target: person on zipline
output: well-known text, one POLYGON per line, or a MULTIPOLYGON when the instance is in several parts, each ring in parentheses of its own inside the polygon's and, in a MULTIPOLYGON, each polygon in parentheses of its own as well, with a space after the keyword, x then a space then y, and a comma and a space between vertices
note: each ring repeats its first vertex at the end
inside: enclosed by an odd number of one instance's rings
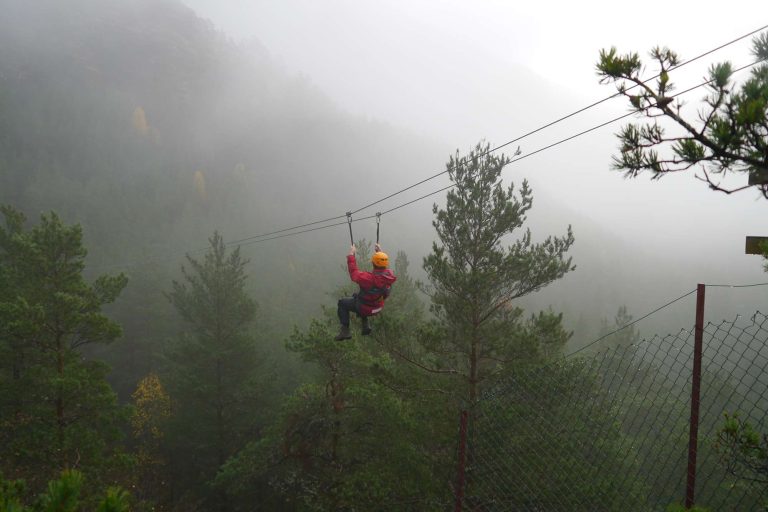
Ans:
POLYGON ((336 341, 351 339, 350 326, 350 312, 355 312, 362 320, 362 335, 369 335, 372 331, 368 322, 369 317, 377 314, 383 309, 385 300, 389 295, 392 284, 396 281, 396 277, 388 267, 388 255, 380 250, 382 249, 377 242, 371 261, 374 268, 373 272, 366 272, 358 270, 355 257, 356 249, 355 245, 351 246, 347 259, 347 265, 351 280, 359 285, 360 291, 351 297, 346 297, 339 300, 337 312, 341 325, 339 334, 335 337, 336 341))

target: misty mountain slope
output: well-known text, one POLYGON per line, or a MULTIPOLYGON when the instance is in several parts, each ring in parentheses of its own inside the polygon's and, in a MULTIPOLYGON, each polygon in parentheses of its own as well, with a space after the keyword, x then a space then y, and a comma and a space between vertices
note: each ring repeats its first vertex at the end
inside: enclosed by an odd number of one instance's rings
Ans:
MULTIPOLYGON (((89 274, 127 270, 130 285, 111 312, 125 328, 125 339, 100 355, 115 364, 115 382, 124 397, 138 377, 147 373, 174 327, 164 295, 187 252, 202 248, 214 229, 220 229, 229 240, 342 212, 428 169, 429 144, 384 123, 354 117, 339 110, 305 79, 288 76, 271 63, 265 49, 236 47, 187 8, 171 0, 136 2, 81 0, 64 3, 48 0, 32 3, 2 1, 0 21, 0 202, 18 206, 34 223, 41 211, 56 210, 67 223, 81 222, 89 255, 89 274)), ((304 322, 338 280, 335 254, 346 249, 343 231, 338 243, 318 237, 296 245, 251 251, 250 287, 262 307, 264 329, 277 347, 294 322, 304 322)))
POLYGON ((426 167, 421 156, 425 143, 385 124, 356 118, 342 112, 304 79, 287 76, 271 63, 265 51, 235 47, 192 11, 173 1, 130 2, 79 0, 65 4, 49 1, 29 6, 21 2, 4 2, 7 15, 0 18, 2 143, 0 200, 17 204, 29 212, 56 209, 85 225, 87 233, 98 233, 96 245, 121 245, 128 241, 162 245, 167 236, 176 244, 191 237, 200 241, 216 226, 236 237, 348 208, 350 202, 379 191, 370 185, 379 177, 396 183, 426 167), (108 237, 115 224, 121 225, 121 238, 108 237))

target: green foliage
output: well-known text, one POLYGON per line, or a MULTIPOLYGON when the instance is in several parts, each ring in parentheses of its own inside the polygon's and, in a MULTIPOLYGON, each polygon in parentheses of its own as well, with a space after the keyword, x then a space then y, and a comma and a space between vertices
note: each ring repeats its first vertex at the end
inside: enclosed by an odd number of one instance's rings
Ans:
POLYGON ((100 362, 83 359, 82 346, 110 343, 121 334, 120 327, 101 312, 102 306, 115 300, 127 283, 124 275, 98 277, 89 285, 82 276, 85 254, 80 225, 66 226, 55 213, 42 216, 39 224, 25 232, 21 214, 9 207, 3 207, 6 229, 0 228, 0 274, 5 285, 0 293, 0 325, 4 326, 0 335, 0 437, 4 443, 0 467, 14 476, 26 478, 32 490, 40 489, 50 475, 79 461, 93 473, 94 484, 109 477, 108 469, 119 470, 127 462, 112 444, 120 435, 119 426, 125 414, 106 380, 108 368, 100 362))
POLYGON ((184 332, 167 353, 166 381, 172 402, 169 432, 170 447, 173 454, 173 470, 181 483, 194 495, 217 502, 207 486, 220 466, 250 440, 259 423, 258 394, 263 386, 258 374, 261 362, 256 339, 250 326, 256 317, 256 304, 245 291, 247 261, 241 258, 239 248, 228 253, 221 235, 215 233, 209 240, 210 246, 202 261, 187 257, 189 268, 182 268, 183 281, 173 281, 173 289, 167 296, 184 321, 184 332))
POLYGON ((634 317, 628 311, 626 306, 622 305, 618 309, 611 326, 606 319, 602 319, 599 335, 601 337, 605 336, 615 331, 618 331, 606 338, 605 342, 601 343, 601 347, 609 346, 626 348, 628 346, 637 344, 640 340, 640 334, 635 325, 630 325, 634 317))
POLYGON ((43 495, 40 501, 40 507, 43 512, 75 512, 77 508, 79 496, 83 481, 83 475, 77 471, 66 470, 62 472, 60 479, 52 481, 48 484, 48 488, 47 493, 43 495))
POLYGON ((748 186, 731 189, 722 188, 709 174, 724 174, 729 171, 753 174, 758 178, 755 185, 768 199, 768 183, 764 178, 768 168, 768 81, 768 31, 756 37, 753 41, 753 53, 757 60, 749 78, 739 85, 733 82, 734 67, 728 62, 714 64, 710 67, 707 85, 709 92, 697 120, 686 119, 681 109, 681 103, 675 104, 674 86, 668 73, 680 64, 677 54, 668 49, 654 48, 649 55, 659 68, 659 73, 654 81, 643 81, 640 72, 643 68, 641 60, 635 52, 620 56, 614 48, 600 52, 597 68, 601 83, 615 83, 620 94, 627 97, 633 109, 649 120, 646 124, 631 124, 622 128, 618 135, 620 142, 620 154, 614 158, 614 168, 623 172, 630 178, 649 170, 655 180, 668 173, 685 171, 699 166, 702 174, 696 176, 708 184, 711 189, 729 193, 748 188, 748 186), (682 134, 668 135, 666 130, 657 121, 660 116, 669 119, 682 130, 682 134))
POLYGON ((525 180, 516 195, 514 185, 504 188, 501 181, 501 170, 509 161, 509 157, 490 154, 488 144, 479 143, 466 157, 452 156, 447 165, 455 187, 448 192, 445 209, 433 207, 435 218, 433 223, 441 243, 433 243, 432 253, 424 258, 424 266, 430 281, 427 291, 432 301, 431 309, 435 317, 428 330, 423 331, 420 341, 431 356, 428 362, 436 373, 448 373, 460 377, 467 385, 466 397, 472 402, 477 398, 480 385, 491 385, 488 381, 514 363, 539 359, 556 353, 570 336, 561 327, 561 316, 550 312, 538 314, 523 322, 523 311, 513 305, 513 301, 542 288, 575 268, 565 255, 574 240, 570 227, 564 237, 548 237, 541 243, 533 243, 530 230, 526 230, 518 239, 507 245, 506 238, 522 227, 533 202, 531 190, 525 180))
POLYGON ((760 250, 762 251, 762 255, 764 262, 764 267, 763 267, 766 272, 768 272, 768 242, 763 242, 760 246, 760 250))
MULTIPOLYGON (((58 479, 49 482, 46 490, 31 507, 23 504, 24 484, 22 480, 8 481, 0 478, 0 511, 5 512, 77 512, 83 509, 83 501, 80 497, 84 481, 83 474, 76 470, 64 470, 58 479)), ((110 487, 105 496, 96 507, 96 512, 128 512, 130 508, 130 495, 122 489, 116 487, 110 487)))
POLYGON ((600 387, 599 375, 587 361, 555 361, 546 365, 525 366, 519 365, 509 372, 507 380, 470 410, 471 416, 469 446, 474 462, 469 468, 466 507, 471 510, 476 503, 480 509, 483 503, 503 503, 509 510, 536 510, 559 511, 582 510, 647 510, 647 485, 638 477, 638 454, 629 436, 621 430, 614 408, 592 407, 587 414, 586 404, 605 403, 607 392, 600 387))
MULTIPOLYGON (((430 384, 388 349, 399 349, 418 326, 423 311, 414 282, 408 274, 407 257, 401 252, 394 262, 398 280, 383 312, 372 320, 374 335, 364 338, 353 328, 354 340, 338 342, 333 339, 338 323, 334 309, 326 310, 324 318, 313 320, 307 329, 295 329, 286 346, 313 367, 312 378, 285 400, 278 416, 261 439, 252 443, 224 466, 216 481, 246 509, 257 497, 265 509, 328 510, 348 509, 359 510, 397 509, 402 510, 441 510, 445 508, 443 485, 449 479, 452 466, 446 447, 454 445, 453 430, 444 430, 446 415, 426 389, 430 384)), ((365 260, 370 247, 365 241, 358 243, 360 261, 365 260)))
POLYGON ((129 494, 125 491, 116 487, 112 487, 107 490, 105 498, 99 505, 95 512, 129 512, 130 509, 129 504, 129 494))
POLYGON ((25 510, 22 504, 22 500, 25 493, 25 484, 23 480, 6 480, 0 477, 0 511, 5 512, 21 512, 25 510))
POLYGON ((598 73, 603 76, 603 80, 608 78, 615 79, 626 76, 632 76, 637 77, 642 67, 642 63, 637 53, 632 53, 625 55, 619 55, 615 47, 611 47, 610 50, 600 50, 600 58, 597 67, 598 73))
POLYGON ((728 472, 738 480, 755 483, 764 486, 768 483, 768 435, 758 432, 751 424, 736 413, 730 415, 726 413, 722 427, 717 431, 717 440, 715 447, 728 472))

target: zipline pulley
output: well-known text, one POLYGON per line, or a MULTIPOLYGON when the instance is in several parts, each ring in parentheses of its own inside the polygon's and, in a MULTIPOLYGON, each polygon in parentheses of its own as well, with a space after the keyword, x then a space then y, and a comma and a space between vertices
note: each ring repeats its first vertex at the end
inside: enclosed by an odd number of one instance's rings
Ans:
POLYGON ((353 246, 354 244, 354 240, 352 230, 352 215, 351 211, 346 213, 348 224, 350 237, 350 241, 353 246))
MULTIPOLYGON (((346 212, 347 221, 349 230, 350 241, 353 246, 355 244, 354 239, 352 228, 352 223, 353 221, 352 216, 352 212, 346 212)), ((375 215, 376 219, 376 245, 380 244, 379 243, 380 237, 380 221, 382 213, 378 211, 375 215)))

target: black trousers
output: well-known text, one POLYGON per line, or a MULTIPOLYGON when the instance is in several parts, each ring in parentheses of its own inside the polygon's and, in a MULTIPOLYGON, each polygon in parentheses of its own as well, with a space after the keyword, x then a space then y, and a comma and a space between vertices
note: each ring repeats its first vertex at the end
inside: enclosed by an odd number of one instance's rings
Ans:
POLYGON ((350 313, 353 312, 359 316, 360 316, 359 312, 357 308, 357 301, 356 297, 346 297, 339 300, 337 304, 337 312, 340 323, 344 326, 348 327, 350 324, 350 313))

